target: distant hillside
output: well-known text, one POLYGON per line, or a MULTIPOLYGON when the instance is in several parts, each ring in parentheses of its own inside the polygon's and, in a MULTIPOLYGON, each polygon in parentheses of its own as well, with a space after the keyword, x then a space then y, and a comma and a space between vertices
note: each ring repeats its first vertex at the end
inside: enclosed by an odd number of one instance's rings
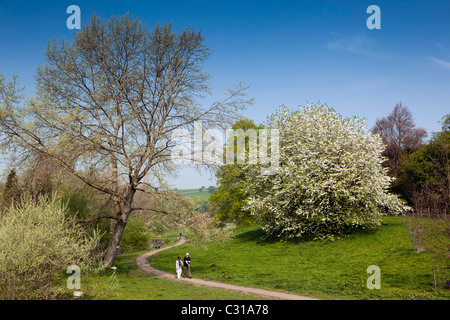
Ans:
MULTIPOLYGON (((209 197, 213 192, 210 192, 209 189, 210 187, 204 187, 201 192, 200 188, 194 189, 177 189, 176 192, 181 195, 189 197, 199 197, 203 199, 208 199, 209 197)), ((212 187, 213 189, 215 191, 215 187, 212 187)))

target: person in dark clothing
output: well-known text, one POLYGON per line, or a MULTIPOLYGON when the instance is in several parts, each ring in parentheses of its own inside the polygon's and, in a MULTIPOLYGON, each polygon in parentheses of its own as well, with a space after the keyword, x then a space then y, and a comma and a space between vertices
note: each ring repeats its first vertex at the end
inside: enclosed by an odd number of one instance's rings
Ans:
POLYGON ((191 272, 190 268, 191 258, 189 257, 189 253, 186 253, 186 256, 184 258, 184 277, 186 277, 186 274, 188 270, 189 278, 193 278, 191 276, 191 272))

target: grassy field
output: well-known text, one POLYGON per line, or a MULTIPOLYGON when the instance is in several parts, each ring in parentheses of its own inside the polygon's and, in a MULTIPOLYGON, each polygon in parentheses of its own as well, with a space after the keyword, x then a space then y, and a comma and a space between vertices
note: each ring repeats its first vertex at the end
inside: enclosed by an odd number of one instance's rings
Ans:
POLYGON ((177 190, 177 193, 184 196, 189 197, 199 197, 206 200, 207 199, 210 197, 211 193, 209 192, 207 187, 202 191, 201 191, 198 189, 181 189, 177 190))
MULTIPOLYGON (((261 297, 234 291, 197 286, 181 281, 162 279, 146 274, 137 268, 136 258, 149 250, 144 250, 120 255, 116 258, 115 265, 117 269, 114 279, 115 286, 110 289, 98 297, 99 299, 118 300, 247 300, 256 299, 261 300, 261 297)), ((112 272, 111 270, 104 272, 101 276, 97 276, 92 280, 97 283, 110 281, 112 272)), ((171 233, 160 239, 167 241, 165 245, 173 244, 176 238, 176 233, 171 233)), ((170 265, 175 265, 175 259, 170 265)), ((173 272, 175 278, 175 270, 169 270, 173 272)))
POLYGON ((138 255, 146 252, 144 251, 119 256, 117 263, 119 271, 116 277, 117 286, 109 296, 108 299, 119 300, 235 300, 260 299, 259 297, 238 292, 214 288, 200 287, 181 281, 173 281, 159 278, 145 274, 137 268, 135 260, 138 255))
POLYGON ((234 239, 226 246, 211 246, 206 250, 186 244, 157 254, 149 258, 150 263, 158 269, 173 272, 173 262, 178 255, 183 256, 188 251, 192 259, 192 269, 193 277, 235 284, 289 292, 320 298, 336 299, 450 299, 450 291, 444 289, 434 290, 432 267, 443 267, 439 262, 434 261, 434 256, 429 253, 418 253, 413 251, 408 233, 400 218, 389 216, 384 218, 384 224, 375 230, 349 235, 335 241, 285 242, 276 242, 260 239, 263 234, 260 228, 253 226, 237 229, 234 239), (371 265, 378 265, 381 271, 381 289, 368 289, 366 283, 369 276, 366 269, 371 265))

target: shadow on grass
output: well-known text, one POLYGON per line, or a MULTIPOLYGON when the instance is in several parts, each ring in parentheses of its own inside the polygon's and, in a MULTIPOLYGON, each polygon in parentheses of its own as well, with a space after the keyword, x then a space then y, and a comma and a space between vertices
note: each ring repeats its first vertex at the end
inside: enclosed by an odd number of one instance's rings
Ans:
MULTIPOLYGON (((235 240, 236 239, 243 242, 253 242, 260 245, 267 245, 276 243, 283 242, 287 244, 303 244, 308 243, 314 241, 323 241, 327 242, 332 240, 327 239, 317 240, 314 234, 304 234, 300 237, 285 240, 279 239, 281 238, 267 236, 262 228, 254 225, 254 226, 242 228, 235 236, 235 240), (243 230, 248 229, 247 232, 243 230)), ((336 240, 346 237, 351 237, 370 236, 374 234, 379 230, 380 227, 369 228, 357 227, 352 227, 344 228, 343 233, 335 237, 336 240)), ((382 222, 384 226, 390 224, 382 222)))
POLYGON ((309 242, 315 239, 313 235, 306 234, 301 237, 285 240, 275 237, 269 237, 264 231, 261 227, 253 226, 253 228, 246 231, 242 231, 235 235, 235 239, 244 242, 253 242, 260 245, 268 245, 281 242, 288 244, 296 244, 309 242))

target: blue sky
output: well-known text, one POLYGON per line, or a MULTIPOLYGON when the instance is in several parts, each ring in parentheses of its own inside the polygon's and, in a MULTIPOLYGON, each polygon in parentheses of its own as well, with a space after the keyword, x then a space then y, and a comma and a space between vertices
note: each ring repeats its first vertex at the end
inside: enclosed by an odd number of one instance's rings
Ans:
MULTIPOLYGON (((439 121, 443 115, 450 112, 450 1, 321 1, 210 1, 204 0, 160 1, 76 1, 0 1, 0 72, 8 77, 17 72, 28 94, 34 94, 33 76, 37 65, 44 63, 43 52, 48 40, 65 36, 70 39, 72 32, 66 28, 67 6, 74 4, 80 6, 82 26, 94 12, 104 18, 129 12, 139 17, 151 27, 158 22, 163 23, 172 21, 175 30, 180 31, 188 25, 201 29, 207 44, 212 50, 212 57, 205 65, 205 70, 211 74, 212 100, 221 98, 223 90, 243 80, 250 85, 249 95, 255 98, 255 104, 244 113, 257 123, 261 123, 282 104, 292 108, 309 101, 326 103, 344 116, 356 116, 367 119, 367 126, 371 128, 377 117, 387 116, 397 102, 401 102, 411 110, 417 125, 430 132, 440 130, 439 121), (381 8, 381 29, 368 30, 366 8, 373 3, 381 8)), ((208 175, 199 175, 193 170, 183 170, 173 184, 179 188, 214 185, 215 181, 208 180, 208 175)))

